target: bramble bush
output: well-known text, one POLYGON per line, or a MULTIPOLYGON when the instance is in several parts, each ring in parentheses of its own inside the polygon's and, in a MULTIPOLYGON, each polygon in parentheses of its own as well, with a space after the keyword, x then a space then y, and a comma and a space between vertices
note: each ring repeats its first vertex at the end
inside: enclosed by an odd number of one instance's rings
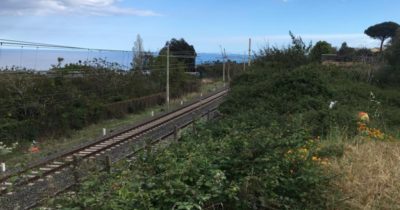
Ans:
POLYGON ((296 68, 280 68, 261 66, 263 67, 254 67, 253 71, 238 77, 233 83, 231 92, 225 104, 220 108, 223 113, 240 118, 244 115, 250 115, 255 125, 261 124, 267 126, 273 121, 284 122, 291 119, 296 119, 315 136, 322 136, 327 135, 332 127, 337 127, 342 130, 346 130, 348 135, 355 135, 357 131, 356 116, 359 111, 364 111, 368 113, 374 113, 379 112, 380 114, 374 117, 373 123, 392 131, 399 123, 398 119, 399 101, 400 94, 395 87, 383 87, 367 83, 360 71, 353 71, 351 67, 342 67, 311 64, 296 68), (333 101, 338 101, 331 110, 328 105, 333 101), (376 100, 371 98, 371 93, 375 96, 376 100))
POLYGON ((345 135, 357 135, 357 113, 363 111, 376 114, 373 121, 389 129, 398 126, 398 119, 395 113, 399 113, 400 93, 393 88, 378 86, 368 83, 363 72, 354 70, 350 67, 329 66, 316 64, 299 66, 308 62, 304 54, 308 49, 301 40, 293 38, 295 47, 281 51, 273 50, 259 56, 251 70, 235 78, 231 84, 230 94, 220 108, 223 118, 208 125, 198 125, 196 134, 184 135, 180 141, 156 152, 145 151, 139 155, 135 162, 123 162, 110 174, 100 173, 88 178, 74 195, 67 195, 51 201, 51 205, 74 209, 211 209, 215 208, 232 209, 324 209, 331 208, 327 201, 332 198, 332 190, 327 191, 335 174, 331 174, 327 167, 327 158, 334 156, 339 157, 343 154, 343 146, 337 144, 321 147, 320 139, 332 132, 334 128, 343 131, 345 135), (298 56, 293 63, 285 63, 294 55, 298 56))
MULTIPOLYGON (((108 63, 103 60, 96 60, 89 64, 68 64, 63 67, 54 67, 47 75, 43 75, 28 71, 22 72, 5 71, 1 72, 0 83, 0 140, 9 145, 16 140, 23 144, 29 143, 33 140, 44 139, 48 137, 66 135, 72 130, 78 130, 101 120, 121 117, 128 113, 137 112, 149 106, 157 105, 162 103, 164 95, 165 81, 163 70, 159 69, 150 75, 142 74, 136 71, 121 72, 120 67, 108 63)), ((183 67, 171 69, 171 97, 177 97, 189 92, 199 90, 199 81, 195 78, 185 74, 183 67)), ((176 62, 172 59, 171 63, 176 62)), ((163 64, 161 60, 159 65, 163 64)))
POLYGON ((312 160, 313 152, 309 144, 310 137, 304 130, 291 127, 284 129, 276 125, 266 128, 261 127, 244 133, 242 129, 248 129, 245 124, 234 124, 219 122, 217 126, 228 126, 231 131, 222 137, 207 127, 201 129, 197 135, 183 137, 180 142, 156 153, 144 153, 133 163, 125 163, 110 175, 102 174, 89 177, 90 181, 84 182, 81 188, 75 196, 68 197, 55 201, 59 205, 81 209, 204 209, 222 203, 225 209, 292 209, 317 208, 324 205, 322 195, 320 190, 329 179, 324 174, 316 162, 312 160), (289 150, 298 150, 302 148, 310 149, 303 155, 287 155, 289 150))

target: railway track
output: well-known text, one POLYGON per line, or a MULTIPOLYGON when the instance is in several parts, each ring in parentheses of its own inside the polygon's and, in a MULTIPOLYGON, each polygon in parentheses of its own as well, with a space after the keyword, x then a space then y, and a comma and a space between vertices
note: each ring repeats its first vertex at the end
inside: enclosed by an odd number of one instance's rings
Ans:
MULTIPOLYGON (((155 139, 154 143, 174 134, 177 128, 182 128, 188 126, 192 121, 195 116, 202 117, 209 113, 217 107, 227 93, 228 89, 224 89, 209 95, 178 109, 152 118, 146 121, 128 128, 122 129, 100 139, 82 145, 60 154, 55 155, 23 169, 0 178, 0 209, 28 209, 35 205, 45 197, 51 196, 69 187, 74 184, 76 177, 76 169, 72 170, 75 166, 77 160, 89 163, 89 165, 98 162, 105 157, 111 158, 112 163, 132 155, 132 145, 142 146, 148 143, 146 141, 155 139)), ((84 176, 84 173, 79 175, 84 176)))

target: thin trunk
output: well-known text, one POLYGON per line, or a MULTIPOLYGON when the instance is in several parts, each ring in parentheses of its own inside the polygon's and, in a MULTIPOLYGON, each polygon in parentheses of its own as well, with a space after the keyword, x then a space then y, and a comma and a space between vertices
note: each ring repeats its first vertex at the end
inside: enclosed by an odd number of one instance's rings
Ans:
POLYGON ((382 39, 381 42, 380 49, 380 53, 384 52, 383 51, 383 46, 385 39, 382 39))

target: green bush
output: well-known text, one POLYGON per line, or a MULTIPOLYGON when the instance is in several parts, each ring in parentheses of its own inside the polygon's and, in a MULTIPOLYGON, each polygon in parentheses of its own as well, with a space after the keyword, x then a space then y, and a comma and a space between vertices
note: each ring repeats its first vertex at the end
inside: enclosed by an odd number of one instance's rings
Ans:
POLYGON ((327 209, 327 189, 334 174, 329 176, 324 166, 318 159, 343 155, 343 145, 335 142, 324 142, 322 148, 318 137, 328 135, 335 129, 347 131, 344 135, 355 135, 357 126, 356 119, 358 111, 370 112, 372 123, 385 119, 385 124, 396 125, 397 114, 388 110, 400 112, 398 107, 400 94, 395 88, 387 89, 366 83, 360 72, 347 67, 316 65, 308 65, 296 68, 282 66, 278 68, 268 62, 255 64, 252 70, 238 77, 232 82, 230 94, 220 108, 224 117, 220 120, 197 128, 197 133, 183 136, 179 143, 175 143, 164 149, 154 152, 147 150, 141 153, 135 162, 123 162, 110 174, 96 174, 83 184, 76 195, 66 196, 51 202, 55 205, 79 209, 209 209, 221 207, 225 209, 327 209), (334 107, 329 108, 330 101, 338 101, 334 107))
POLYGON ((222 137, 214 134, 207 129, 201 129, 199 134, 193 137, 185 136, 179 143, 156 153, 143 153, 134 164, 125 163, 121 168, 126 168, 114 172, 110 175, 98 175, 90 178, 90 181, 84 183, 76 197, 60 199, 56 203, 71 207, 80 207, 80 209, 182 209, 197 209, 210 207, 222 203, 225 209, 268 209, 272 208, 285 209, 299 209, 324 207, 324 202, 319 188, 323 186, 327 179, 322 170, 318 169, 311 159, 311 154, 304 158, 299 156, 287 157, 288 150, 306 147, 309 137, 305 131, 288 127, 286 130, 276 126, 254 129, 249 132, 241 132, 243 125, 236 126, 228 125, 230 130, 237 130, 222 137))
MULTIPOLYGON (((0 127, 2 128, 0 136, 7 143, 12 143, 16 141, 29 142, 34 139, 44 139, 49 136, 57 136, 65 134, 72 130, 81 129, 90 124, 95 123, 102 119, 119 118, 129 113, 140 111, 147 107, 160 104, 160 97, 137 100, 139 98, 164 92, 165 84, 165 71, 160 69, 154 72, 150 76, 141 74, 137 72, 120 72, 111 65, 105 64, 100 62, 91 65, 69 64, 62 68, 57 66, 46 75, 41 75, 30 72, 2 72, 0 80, 0 127), (20 125, 19 129, 13 125, 20 125)), ((171 97, 178 97, 186 93, 196 91, 200 86, 198 79, 186 75, 183 68, 172 68, 171 73, 171 97)), ((171 60, 172 65, 176 65, 176 61, 171 60)))
POLYGON ((288 119, 297 119, 315 136, 322 136, 328 134, 329 130, 332 126, 336 126, 348 131, 349 136, 355 134, 357 125, 356 122, 357 113, 361 111, 369 113, 374 123, 385 123, 391 127, 395 126, 397 122, 396 114, 389 114, 389 109, 392 112, 400 111, 400 109, 395 107, 399 105, 399 101, 400 93, 393 87, 381 87, 367 83, 365 79, 359 71, 355 71, 350 67, 343 67, 319 65, 313 64, 291 69, 268 67, 263 66, 259 68, 255 67, 254 71, 243 75, 239 77, 234 81, 231 93, 228 97, 227 102, 221 108, 222 112, 229 115, 239 112, 245 112, 252 110, 258 114, 253 114, 255 119, 264 118, 257 122, 264 121, 263 125, 267 125, 266 119, 284 121, 288 119), (329 110, 329 105, 331 101, 338 101, 334 108, 329 110), (372 92, 376 98, 374 101, 371 97, 372 92))

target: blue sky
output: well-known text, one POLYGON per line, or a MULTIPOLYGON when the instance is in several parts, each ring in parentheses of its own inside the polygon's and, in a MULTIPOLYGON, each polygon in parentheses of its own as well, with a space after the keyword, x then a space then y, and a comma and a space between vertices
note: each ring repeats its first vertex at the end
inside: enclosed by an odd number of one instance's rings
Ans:
POLYGON ((289 41, 288 31, 292 30, 296 35, 302 36, 305 41, 327 40, 337 46, 344 41, 355 47, 369 47, 378 46, 378 42, 367 37, 363 32, 368 26, 385 21, 391 21, 400 22, 400 0, 394 0, 167 0, 14 0, 0 0, 0 38, 49 43, 84 47, 129 50, 132 46, 137 34, 141 34, 146 49, 154 51, 159 49, 171 38, 185 38, 189 43, 194 45, 198 52, 219 52, 220 44, 231 53, 243 53, 247 47, 248 38, 252 37, 254 44, 254 50, 267 44, 279 46, 286 45, 289 41))

